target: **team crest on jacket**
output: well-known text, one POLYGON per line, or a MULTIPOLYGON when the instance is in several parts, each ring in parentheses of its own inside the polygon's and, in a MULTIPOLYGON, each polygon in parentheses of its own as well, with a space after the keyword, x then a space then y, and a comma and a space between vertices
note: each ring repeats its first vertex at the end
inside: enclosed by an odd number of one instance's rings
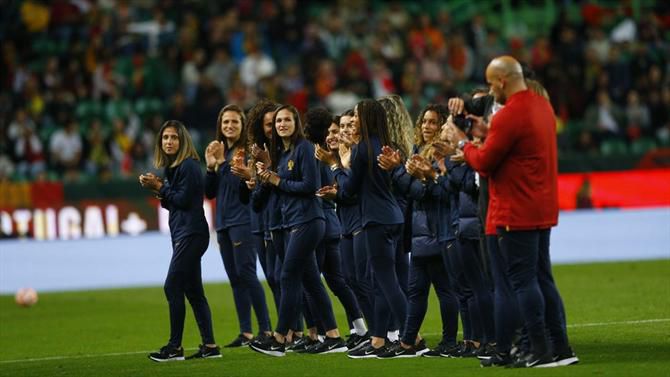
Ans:
POLYGON ((294 162, 293 160, 289 160, 287 164, 288 170, 291 171, 292 171, 292 170, 294 166, 294 162))

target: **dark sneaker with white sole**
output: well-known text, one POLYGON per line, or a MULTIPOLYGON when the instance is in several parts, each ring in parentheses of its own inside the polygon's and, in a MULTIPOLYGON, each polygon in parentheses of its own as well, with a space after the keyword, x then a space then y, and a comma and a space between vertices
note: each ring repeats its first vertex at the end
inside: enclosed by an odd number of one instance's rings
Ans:
POLYGON ((413 358, 418 356, 416 351, 414 347, 410 346, 409 348, 405 348, 399 343, 391 346, 384 352, 376 356, 378 359, 382 359, 405 358, 413 358))
POLYGON ((445 347, 445 349, 440 352, 440 356, 450 358, 458 358, 462 357, 462 354, 463 344, 457 344, 453 345, 452 343, 452 345, 445 347))
POLYGON ((305 353, 312 354, 320 354, 339 353, 348 351, 345 341, 341 337, 333 338, 329 337, 325 337, 324 341, 320 343, 310 347, 306 349, 305 353))
POLYGON ((159 352, 153 352, 148 355, 149 359, 158 362, 177 361, 181 361, 185 360, 183 348, 179 349, 166 345, 159 350, 159 352))
POLYGON ((349 350, 348 352, 352 352, 357 351, 366 347, 370 344, 371 340, 372 339, 368 338, 364 340, 357 345, 350 349, 349 350))
POLYGON ((499 353, 495 352, 491 357, 487 359, 483 359, 480 361, 480 365, 482 368, 491 367, 495 367, 506 366, 510 365, 514 363, 514 358, 510 354, 506 353, 499 353))
POLYGON ((481 345, 475 352, 476 357, 481 360, 483 360, 490 359, 495 352, 495 346, 490 343, 486 343, 488 344, 481 345))
POLYGON ((238 337, 228 344, 223 347, 226 348, 233 348, 246 346, 250 344, 252 340, 244 336, 243 334, 239 334, 238 337))
POLYGON ((294 340, 290 345, 286 346, 286 352, 290 352, 303 353, 310 347, 314 346, 320 343, 318 340, 311 339, 309 336, 303 336, 294 340))
POLYGON ((377 356, 387 351, 387 346, 382 346, 378 348, 373 347, 371 343, 367 343, 369 344, 356 350, 350 350, 347 354, 348 357, 354 359, 377 358, 377 356))
POLYGON ((579 359, 571 348, 568 348, 566 351, 558 354, 554 355, 554 361, 556 362, 557 366, 566 366, 576 364, 579 362, 579 359))
POLYGON ((279 343, 274 336, 264 341, 252 342, 249 346, 251 349, 257 352, 271 356, 280 357, 285 356, 286 351, 285 344, 279 343))
POLYGON ((354 333, 349 336, 346 342, 347 347, 350 351, 351 350, 355 348, 363 342, 370 339, 369 332, 364 335, 359 335, 354 333))
POLYGON ((193 354, 186 357, 187 360, 193 359, 197 359, 204 358, 202 359, 211 358, 221 358, 222 356, 220 351, 220 347, 217 346, 213 347, 209 347, 205 345, 199 345, 199 348, 197 352, 193 354))
POLYGON ((512 364, 506 366, 508 367, 519 368, 546 368, 557 367, 558 365, 554 360, 554 356, 550 353, 546 353, 542 355, 537 355, 530 353, 524 357, 519 359, 512 364))

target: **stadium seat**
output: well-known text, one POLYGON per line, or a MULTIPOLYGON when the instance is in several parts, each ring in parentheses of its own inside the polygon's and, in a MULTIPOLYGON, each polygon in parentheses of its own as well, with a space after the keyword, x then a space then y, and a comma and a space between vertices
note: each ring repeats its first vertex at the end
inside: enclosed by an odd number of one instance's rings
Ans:
POLYGON ((653 139, 642 137, 635 140, 631 143, 631 152, 635 154, 640 154, 640 155, 644 154, 653 149, 657 147, 656 143, 653 139))
POLYGON ((623 155, 628 153, 628 149, 624 141, 616 139, 609 139, 611 140, 606 140, 601 143, 600 150, 604 156, 623 155))

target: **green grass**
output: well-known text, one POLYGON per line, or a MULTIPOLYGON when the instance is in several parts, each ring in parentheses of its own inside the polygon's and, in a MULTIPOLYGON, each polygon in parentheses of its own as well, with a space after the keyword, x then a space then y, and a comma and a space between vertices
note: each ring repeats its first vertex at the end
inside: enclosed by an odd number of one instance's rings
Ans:
MULTIPOLYGON (((0 296, 0 376, 264 376, 398 376, 403 375, 426 376, 515 376, 519 375, 558 376, 670 376, 670 259, 662 261, 555 266, 554 273, 566 305, 571 343, 581 360, 580 365, 543 370, 480 369, 473 359, 451 359, 351 360, 342 355, 289 355, 280 359, 257 354, 247 349, 224 350, 224 358, 161 364, 150 362, 145 353, 166 343, 168 332, 167 306, 161 288, 149 288, 41 294, 38 305, 28 309, 17 307, 10 296, 0 296), (653 320, 660 321, 623 324, 619 322, 653 320)), ((206 292, 212 308, 216 339, 221 343, 232 340, 238 332, 230 288, 223 284, 206 285, 206 292)), ((435 299, 432 294, 429 311, 422 330, 431 346, 439 340, 440 322, 435 299)), ((196 325, 189 310, 183 344, 189 349, 199 344, 196 325)), ((341 305, 335 303, 338 324, 343 325, 345 321, 341 305)))

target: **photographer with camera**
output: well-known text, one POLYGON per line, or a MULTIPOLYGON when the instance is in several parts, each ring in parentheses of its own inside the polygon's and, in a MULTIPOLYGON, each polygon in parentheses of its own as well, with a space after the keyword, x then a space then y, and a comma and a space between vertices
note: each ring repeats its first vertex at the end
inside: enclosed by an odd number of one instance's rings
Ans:
POLYGON ((495 226, 501 255, 507 260, 507 276, 512 284, 529 337, 532 352, 517 360, 512 360, 508 351, 498 346, 491 365, 513 364, 518 367, 549 367, 572 364, 578 361, 568 343, 562 300, 550 272, 549 243, 551 228, 557 224, 558 217, 557 152, 554 112, 549 102, 527 88, 520 64, 511 56, 502 56, 494 59, 486 69, 486 79, 495 101, 505 106, 492 118, 491 126, 485 141, 480 147, 469 142, 466 134, 459 129, 456 133, 465 161, 478 172, 489 177, 491 203, 487 217, 487 229, 495 226), (552 345, 546 331, 548 329, 552 345))

